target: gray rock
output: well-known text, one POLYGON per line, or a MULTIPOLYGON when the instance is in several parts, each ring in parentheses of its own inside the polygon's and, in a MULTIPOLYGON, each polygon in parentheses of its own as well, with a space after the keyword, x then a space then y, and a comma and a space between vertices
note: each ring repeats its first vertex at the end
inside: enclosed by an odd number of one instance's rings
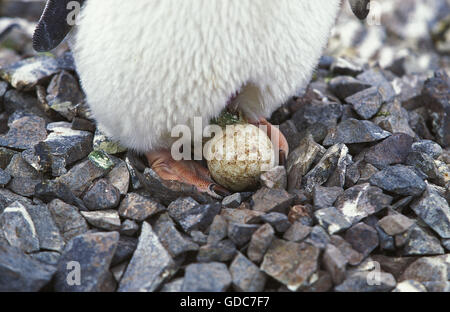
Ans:
POLYGON ((189 232, 196 230, 205 230, 213 222, 214 218, 220 211, 221 207, 220 203, 201 205, 191 198, 180 198, 169 205, 167 209, 170 216, 182 227, 184 231, 189 232))
POLYGON ((136 291, 144 291, 151 292, 156 290, 177 271, 177 266, 166 249, 162 245, 158 237, 153 231, 150 225, 145 221, 142 226, 142 230, 139 239, 138 246, 120 282, 118 290, 123 292, 136 291))
POLYGON ((54 286, 56 291, 75 292, 108 291, 105 287, 110 276, 109 268, 119 240, 119 235, 116 231, 109 233, 86 233, 75 237, 67 243, 66 247, 59 261, 54 286), (74 271, 79 268, 81 275, 81 281, 78 286, 76 275, 74 271))
POLYGON ((352 105, 353 109, 357 112, 359 116, 366 120, 370 119, 377 114, 383 103, 383 97, 378 87, 371 87, 371 88, 363 90, 346 98, 344 101, 352 105))
POLYGON ((19 250, 19 249, 0 243, 0 291, 5 292, 21 291, 22 292, 33 292, 41 290, 44 286, 50 282, 55 271, 53 266, 46 265, 39 261, 30 257, 19 250))
POLYGON ((395 279, 391 274, 383 272, 356 272, 349 275, 343 283, 335 287, 335 291, 340 292, 388 292, 395 288, 397 283, 395 279), (368 282, 374 279, 375 277, 376 281, 368 282))
POLYGON ((283 166, 279 166, 275 167, 269 171, 263 173, 260 177, 261 184, 265 187, 269 188, 282 189, 286 189, 287 187, 287 172, 285 167, 283 166))
POLYGON ((261 188, 252 197, 254 204, 252 208, 253 210, 266 213, 275 212, 286 213, 288 209, 293 202, 294 196, 286 192, 285 190, 277 189, 261 188))
POLYGON ((0 147, 0 168, 2 169, 6 169, 14 155, 18 153, 17 152, 13 150, 2 147, 0 147))
POLYGON ((121 263, 123 263, 130 259, 137 247, 138 243, 138 239, 134 238, 135 237, 120 236, 115 253, 111 262, 111 266, 115 266, 121 263))
POLYGON ((318 225, 317 225, 313 227, 309 236, 305 242, 306 242, 322 250, 326 248, 326 247, 330 241, 330 237, 324 228, 318 225))
POLYGON ((413 142, 413 138, 406 134, 402 133, 398 133, 391 136, 386 139, 380 143, 370 148, 365 154, 364 160, 368 163, 371 164, 380 169, 390 165, 397 164, 401 164, 405 162, 408 155, 411 150, 411 146, 413 142))
POLYGON ((35 252, 40 249, 39 238, 35 226, 31 217, 26 209, 26 207, 19 202, 15 202, 6 208, 0 216, 0 227, 2 235, 11 246, 16 247, 27 253, 35 252))
POLYGON ((83 198, 84 203, 89 210, 106 210, 116 208, 119 204, 120 198, 120 194, 118 190, 111 184, 105 179, 100 179, 95 182, 86 192, 83 198))
POLYGON ((353 248, 360 253, 366 258, 374 249, 378 247, 379 243, 378 233, 374 228, 366 224, 362 223, 358 223, 346 231, 345 236, 345 240, 351 244, 353 248))
POLYGON ((377 87, 382 97, 382 102, 389 102, 393 100, 396 94, 394 89, 391 84, 387 79, 383 72, 379 71, 375 69, 370 69, 357 76, 357 79, 365 83, 370 84, 375 87, 377 87))
POLYGON ((439 239, 428 233, 417 225, 415 225, 410 228, 408 235, 408 239, 403 249, 403 256, 416 256, 431 255, 435 255, 444 254, 444 250, 440 243, 439 239))
POLYGON ((366 222, 372 226, 375 225, 375 228, 377 231, 379 239, 379 246, 381 250, 390 251, 395 251, 396 247, 400 247, 400 245, 404 245, 406 242, 408 233, 404 233, 396 235, 395 237, 387 234, 377 223, 377 220, 375 216, 374 219, 374 224, 370 223, 372 222, 366 222))
POLYGON ((403 107, 399 101, 395 101, 383 105, 376 117, 373 120, 373 122, 383 129, 392 133, 404 133, 412 137, 416 137, 416 135, 409 124, 409 115, 407 110, 403 107))
POLYGON ((336 127, 330 130, 328 134, 323 143, 325 146, 329 146, 343 143, 343 144, 366 143, 375 142, 386 138, 391 135, 389 132, 385 131, 373 123, 369 121, 362 121, 354 119, 348 119, 343 121, 336 127))
POLYGON ((29 149, 33 147, 38 143, 46 139, 47 135, 46 126, 45 120, 37 116, 27 115, 23 117, 15 120, 9 124, 9 131, 5 134, 0 136, 0 146, 8 147, 14 149, 24 150, 29 149))
POLYGON ((118 210, 121 217, 129 219, 136 221, 143 221, 149 217, 158 213, 165 210, 165 207, 160 204, 152 199, 147 197, 142 196, 136 193, 128 193, 125 198, 121 202, 118 210))
POLYGON ((437 233, 442 238, 450 238, 450 208, 448 202, 436 192, 429 187, 420 199, 411 205, 411 207, 417 215, 437 233))
POLYGON ((346 276, 345 274, 346 272, 347 259, 343 256, 339 249, 332 245, 333 244, 328 244, 325 250, 323 257, 323 264, 326 269, 330 274, 335 285, 341 284, 344 280, 346 276))
POLYGON ((337 199, 344 191, 344 189, 340 187, 327 187, 317 186, 314 188, 313 195, 314 209, 317 210, 325 208, 328 208, 333 206, 337 199))
POLYGON ((312 229, 310 226, 307 226, 299 222, 294 222, 290 228, 284 233, 283 238, 288 241, 297 242, 297 243, 302 241, 311 233, 312 229))
POLYGON ((450 282, 435 282, 429 281, 431 282, 423 282, 423 284, 429 292, 433 292, 446 293, 450 292, 450 282))
POLYGON ((167 283, 162 287, 161 292, 170 292, 177 293, 182 292, 182 288, 184 281, 184 279, 183 278, 179 278, 167 283))
POLYGON ((405 196, 412 195, 417 196, 421 194, 425 190, 426 186, 423 180, 416 172, 409 168, 405 166, 401 165, 397 165, 388 167, 381 171, 373 175, 370 179, 370 184, 377 186, 386 191, 405 196))
POLYGON ((342 101, 351 96, 355 94, 371 87, 371 85, 358 80, 353 77, 349 76, 338 76, 333 78, 329 83, 330 90, 342 101))
POLYGON ((104 210, 100 211, 80 211, 81 214, 86 220, 89 224, 97 228, 109 231, 118 231, 121 227, 121 223, 119 215, 116 210, 104 210))
POLYGON ((426 154, 417 152, 411 152, 408 156, 406 160, 406 164, 410 166, 419 170, 426 175, 428 179, 435 180, 439 177, 440 173, 437 165, 432 157, 426 154))
POLYGON ((378 223, 378 224, 387 234, 392 236, 406 232, 415 222, 411 219, 401 214, 396 214, 394 215, 389 215, 381 219, 378 223))
POLYGON ((409 292, 407 293, 416 292, 427 292, 427 290, 423 284, 419 282, 412 280, 407 280, 399 283, 397 285, 394 290, 391 291, 394 292, 409 292))
POLYGON ((232 222, 244 224, 253 224, 258 223, 260 222, 262 217, 265 213, 261 211, 258 211, 246 209, 235 209, 226 208, 222 209, 221 214, 228 222, 232 222))
POLYGON ((362 185, 357 185, 348 189, 340 196, 338 198, 335 204, 337 210, 341 212, 348 221, 354 224, 360 221, 364 218, 377 212, 390 205, 393 197, 383 194, 382 190, 376 187, 373 187, 368 184, 360 184, 362 185))
POLYGON ((225 264, 214 262, 209 263, 196 263, 188 265, 185 270, 185 274, 182 289, 183 292, 223 292, 228 289, 232 282, 231 276, 225 264))
POLYGON ((0 187, 4 187, 10 182, 11 178, 10 174, 7 172, 0 168, 0 187))
POLYGON ((49 251, 43 251, 41 252, 35 253, 28 255, 32 258, 39 261, 40 262, 47 265, 56 267, 59 261, 59 259, 61 255, 59 252, 49 251))
POLYGON ((93 145, 94 150, 98 151, 102 151, 108 154, 113 154, 111 155, 122 153, 126 151, 126 149, 117 142, 110 139, 98 129, 97 129, 94 136, 93 145))
POLYGON ((343 231, 351 227, 352 223, 348 221, 347 217, 342 214, 341 212, 334 207, 327 208, 321 209, 315 212, 315 217, 318 221, 319 225, 326 229, 329 234, 332 235, 343 231))
POLYGON ((449 250, 450 252, 450 239, 444 239, 442 240, 442 244, 448 252, 449 250))
POLYGON ((69 204, 77 207, 82 210, 87 210, 82 200, 75 196, 71 190, 68 186, 62 183, 51 180, 46 180, 36 185, 34 192, 35 192, 34 196, 46 202, 50 202, 55 199, 59 199, 69 204))
POLYGON ((442 147, 438 144, 430 140, 421 140, 412 144, 412 151, 422 153, 424 153, 430 156, 435 159, 437 159, 442 155, 443 151, 442 147))
POLYGON ((201 247, 200 247, 199 251, 197 255, 197 261, 200 262, 215 262, 213 261, 222 262, 227 262, 232 260, 237 252, 236 247, 231 240, 224 240, 217 242, 209 243, 201 247))
POLYGON ((136 222, 132 220, 127 219, 123 221, 121 225, 120 233, 129 236, 134 236, 137 232, 139 230, 139 226, 136 222))
POLYGON ((231 195, 226 197, 222 200, 222 204, 224 207, 231 208, 238 208, 242 202, 242 198, 240 193, 235 193, 231 195))
POLYGON ((256 263, 260 263, 269 247, 271 246, 272 242, 275 237, 275 232, 270 224, 265 224, 260 227, 257 231, 253 233, 247 251, 247 255, 250 260, 256 263))
POLYGON ((281 213, 275 212, 271 212, 273 213, 269 213, 262 216, 262 221, 266 223, 268 223, 279 233, 283 233, 287 231, 291 226, 291 224, 288 219, 287 215, 281 213))
POLYGON ((7 189, 0 188, 0 213, 8 206, 12 204, 17 201, 24 205, 30 204, 31 200, 25 197, 16 194, 7 189))
POLYGON ((266 253, 263 262, 261 266, 261 270, 287 287, 290 291, 295 291, 302 286, 309 284, 311 278, 318 269, 319 249, 311 245, 304 243, 299 244, 278 239, 274 239, 270 247, 266 253))
POLYGON ((262 292, 264 289, 266 278, 265 274, 255 265, 239 252, 233 261, 230 266, 230 271, 232 279, 233 287, 236 291, 243 292, 262 292))
POLYGON ((87 131, 93 133, 95 132, 96 126, 94 123, 86 119, 77 117, 74 117, 71 124, 71 129, 76 130, 87 131))
POLYGON ((119 159, 116 161, 118 162, 114 168, 107 174, 105 178, 114 186, 118 189, 120 194, 122 195, 126 195, 128 191, 129 187, 130 179, 130 174, 127 166, 125 162, 119 159))
POLYGON ((234 243, 239 247, 241 247, 248 243, 252 237, 253 233, 258 230, 259 226, 260 225, 242 224, 232 222, 231 221, 228 225, 228 236, 231 240, 234 243))
POLYGON ((332 235, 330 239, 330 243, 334 246, 338 248, 343 256, 347 259, 347 262, 351 265, 358 265, 363 259, 363 255, 352 248, 352 246, 340 236, 334 235, 332 235))
POLYGON ((176 228, 174 223, 170 217, 167 213, 162 213, 153 224, 153 229, 157 236, 158 236, 161 243, 170 254, 174 258, 180 255, 190 251, 195 251, 199 249, 199 246, 195 243, 188 237, 180 233, 176 228))
POLYGON ((215 243, 218 242, 227 237, 227 233, 228 225, 226 218, 221 215, 216 215, 213 221, 213 222, 210 227, 207 242, 211 244, 211 243, 215 243))
POLYGON ((38 116, 47 120, 49 119, 41 109, 36 97, 28 93, 20 92, 14 89, 11 89, 6 92, 3 98, 3 102, 5 111, 10 114, 20 113, 22 118, 25 115, 33 115, 38 116))
POLYGON ((341 75, 356 76, 360 74, 364 71, 364 68, 359 64, 355 63, 355 62, 348 59, 339 57, 340 58, 335 58, 332 64, 331 65, 331 72, 335 75, 341 75))
POLYGON ((445 262, 440 258, 436 257, 422 257, 417 260, 408 266, 408 267, 401 276, 400 281, 409 280, 414 280, 420 282, 426 282, 430 281, 441 282, 446 282, 448 278, 447 275, 447 266, 445 262))
POLYGON ((62 72, 54 76, 50 82, 47 89, 47 93, 46 100, 51 109, 57 112, 71 122, 73 120, 76 114, 76 110, 75 106, 83 101, 83 94, 79 86, 78 82, 72 75, 65 71, 62 72))

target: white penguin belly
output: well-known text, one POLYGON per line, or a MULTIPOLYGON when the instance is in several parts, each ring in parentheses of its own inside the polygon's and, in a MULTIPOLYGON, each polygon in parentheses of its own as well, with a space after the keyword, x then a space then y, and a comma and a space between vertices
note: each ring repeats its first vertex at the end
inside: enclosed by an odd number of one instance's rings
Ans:
POLYGON ((202 117, 204 126, 222 111, 228 100, 238 91, 242 91, 237 99, 241 108, 246 114, 267 117, 282 104, 308 83, 338 12, 340 0, 128 0, 87 0, 72 38, 72 47, 81 83, 94 116, 102 130, 129 148, 142 152, 161 147, 166 147, 172 142, 170 135, 172 128, 180 123, 192 126, 193 117, 202 117))

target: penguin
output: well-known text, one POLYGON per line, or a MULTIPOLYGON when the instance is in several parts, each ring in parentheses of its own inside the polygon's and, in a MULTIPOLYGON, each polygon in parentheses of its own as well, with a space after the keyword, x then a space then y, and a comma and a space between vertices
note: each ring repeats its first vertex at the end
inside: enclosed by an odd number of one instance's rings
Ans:
MULTIPOLYGON (((308 84, 325 46, 342 4, 341 0, 133 0, 48 0, 33 37, 33 47, 37 52, 49 51, 57 47, 66 37, 73 54, 81 86, 86 95, 87 102, 100 129, 129 149, 145 155, 149 166, 164 180, 174 180, 195 186, 199 191, 218 198, 229 194, 228 190, 215 183, 207 169, 193 160, 173 160, 169 148, 175 139, 171 137, 171 130, 178 125, 193 127, 193 120, 200 117, 205 126, 231 104, 238 108, 251 123, 267 125, 268 132, 279 134, 280 159, 285 159, 289 151, 287 141, 278 129, 267 121, 273 112, 308 84), (75 24, 70 19, 76 7, 80 7, 75 24)), ((364 20, 369 13, 370 0, 348 0, 356 17, 364 20)))

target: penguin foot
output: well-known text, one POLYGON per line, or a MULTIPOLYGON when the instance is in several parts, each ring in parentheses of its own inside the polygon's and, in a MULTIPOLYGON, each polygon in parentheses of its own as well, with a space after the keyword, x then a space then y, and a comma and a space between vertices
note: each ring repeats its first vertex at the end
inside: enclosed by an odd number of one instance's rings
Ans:
POLYGON ((185 160, 177 161, 173 159, 169 150, 160 150, 156 151, 145 153, 149 166, 158 174, 161 179, 171 181, 176 181, 195 186, 198 190, 200 192, 206 193, 215 198, 220 199, 231 194, 228 190, 214 182, 208 169, 207 169, 195 161, 191 160, 185 160))
POLYGON ((261 125, 266 126, 266 132, 268 136, 274 144, 278 148, 279 154, 279 165, 285 166, 287 161, 287 157, 289 153, 289 146, 287 141, 285 137, 281 131, 266 120, 265 118, 261 117, 257 121, 249 119, 249 123, 250 123, 256 126, 260 126, 261 125))

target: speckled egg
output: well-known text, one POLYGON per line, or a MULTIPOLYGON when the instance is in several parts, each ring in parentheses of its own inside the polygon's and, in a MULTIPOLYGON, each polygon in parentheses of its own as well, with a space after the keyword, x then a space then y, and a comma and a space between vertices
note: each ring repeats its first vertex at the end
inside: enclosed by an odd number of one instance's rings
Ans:
POLYGON ((205 146, 205 157, 212 176, 216 182, 232 191, 242 191, 256 186, 262 172, 272 169, 275 165, 275 152, 272 142, 263 130, 251 124, 236 124, 226 126, 221 134, 216 134, 213 139, 207 142, 205 146))

